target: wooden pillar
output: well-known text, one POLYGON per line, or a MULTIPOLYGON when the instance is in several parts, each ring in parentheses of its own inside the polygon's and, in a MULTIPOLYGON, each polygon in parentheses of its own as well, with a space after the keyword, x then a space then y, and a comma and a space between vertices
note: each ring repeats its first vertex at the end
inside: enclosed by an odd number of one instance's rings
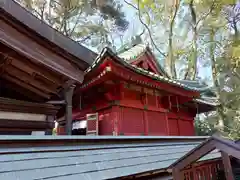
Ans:
POLYGON ((143 124, 144 122, 143 126, 144 124, 144 132, 145 130, 144 134, 148 136, 149 134, 149 124, 148 120, 149 122, 148 117, 148 105, 149 107, 148 98, 148 94, 144 92, 144 88, 143 90, 145 99, 144 108, 144 119, 143 124))
POLYGON ((230 159, 228 154, 224 152, 221 152, 222 158, 223 163, 224 167, 225 176, 227 180, 234 180, 234 178, 231 164, 230 159))
POLYGON ((82 110, 82 93, 80 93, 79 100, 79 109, 82 110))
POLYGON ((71 85, 67 87, 66 86, 64 93, 66 105, 65 114, 65 119, 66 125, 65 130, 67 135, 71 135, 72 133, 72 101, 73 91, 75 87, 75 85, 71 85))
POLYGON ((184 179, 181 179, 181 175, 182 175, 180 170, 176 168, 173 168, 172 170, 173 180, 182 180, 184 179))

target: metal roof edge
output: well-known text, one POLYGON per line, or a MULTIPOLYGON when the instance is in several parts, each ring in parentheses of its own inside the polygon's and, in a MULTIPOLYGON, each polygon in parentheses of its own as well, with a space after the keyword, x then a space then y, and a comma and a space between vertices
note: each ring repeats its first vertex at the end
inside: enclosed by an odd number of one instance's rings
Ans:
POLYGON ((26 141, 31 140, 29 141, 36 140, 81 140, 85 141, 90 140, 134 140, 177 140, 204 140, 210 137, 208 136, 62 136, 64 135, 58 136, 39 136, 19 135, 20 136, 13 135, 1 135, 0 137, 0 141, 26 141))

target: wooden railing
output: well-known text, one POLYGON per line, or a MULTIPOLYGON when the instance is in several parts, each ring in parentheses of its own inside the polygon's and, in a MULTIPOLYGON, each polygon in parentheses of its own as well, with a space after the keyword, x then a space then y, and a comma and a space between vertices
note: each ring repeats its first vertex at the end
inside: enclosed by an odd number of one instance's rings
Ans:
POLYGON ((190 167, 184 169, 181 173, 183 173, 184 180, 217 180, 218 172, 222 169, 222 165, 221 161, 215 161, 207 163, 200 165, 202 164, 196 165, 194 165, 190 167))

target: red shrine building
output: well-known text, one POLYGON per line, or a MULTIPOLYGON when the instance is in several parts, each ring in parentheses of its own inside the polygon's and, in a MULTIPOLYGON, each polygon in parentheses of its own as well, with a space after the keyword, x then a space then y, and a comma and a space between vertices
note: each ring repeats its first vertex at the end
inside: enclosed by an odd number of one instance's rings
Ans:
MULTIPOLYGON (((83 84, 75 89, 73 99, 73 112, 72 116, 73 122, 73 134, 85 134, 84 130, 87 125, 87 131, 94 130, 95 134, 100 135, 121 135, 132 136, 145 135, 150 136, 154 135, 175 136, 191 136, 195 135, 194 128, 194 119, 197 114, 213 110, 219 104, 213 91, 206 85, 196 81, 179 80, 171 79, 160 65, 159 65, 149 47, 142 44, 137 44, 117 54, 116 54, 106 47, 85 72, 83 84), (95 121, 88 121, 88 117, 95 114, 95 121), (78 132, 81 128, 82 132, 78 132)), ((64 129, 65 123, 63 113, 58 120, 59 125, 58 130, 58 134, 65 134, 64 129)))
POLYGON ((9 135, 0 137, 0 178, 9 180, 52 179, 58 180, 63 179, 100 180, 113 179, 162 180, 167 179, 182 180, 219 179, 225 175, 227 180, 237 179, 239 175, 240 159, 239 153, 240 149, 239 143, 216 137, 211 138, 195 136, 194 127, 194 118, 197 114, 213 110, 218 104, 216 96, 209 87, 196 81, 191 81, 171 79, 159 64, 149 48, 141 43, 136 43, 132 46, 121 51, 116 54, 106 47, 99 56, 53 29, 39 20, 12 0, 0 0, 0 73, 0 135, 9 135), (41 135, 51 135, 55 119, 59 124, 57 134, 80 135, 111 135, 90 137, 84 136, 67 136, 58 137, 41 135), (20 135, 34 135, 32 136, 18 136, 20 135))

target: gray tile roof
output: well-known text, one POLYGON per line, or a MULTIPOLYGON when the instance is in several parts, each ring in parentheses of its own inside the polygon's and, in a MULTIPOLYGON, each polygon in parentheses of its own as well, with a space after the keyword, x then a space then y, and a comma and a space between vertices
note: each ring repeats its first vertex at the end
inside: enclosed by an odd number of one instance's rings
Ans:
MULTIPOLYGON (((2 136, 0 139, 0 179, 13 180, 35 180, 39 179, 64 180, 96 180, 109 179, 137 174, 163 169, 167 169, 170 165, 189 151, 205 140, 208 137, 156 137, 127 137, 123 136, 113 137, 100 136, 96 137, 62 136, 58 137, 52 136, 22 136, 18 137, 10 136, 2 136), (10 147, 9 143, 14 143, 14 147, 10 147)), ((218 158, 217 152, 216 152, 209 155, 206 159, 218 158)))

